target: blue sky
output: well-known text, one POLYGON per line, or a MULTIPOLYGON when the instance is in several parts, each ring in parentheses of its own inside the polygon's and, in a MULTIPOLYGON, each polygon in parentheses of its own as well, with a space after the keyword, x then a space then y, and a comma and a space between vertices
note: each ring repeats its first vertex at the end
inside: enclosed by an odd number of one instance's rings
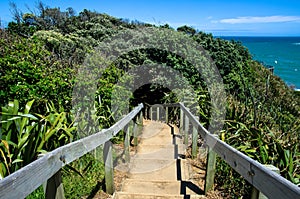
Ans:
MULTIPOLYGON (((101 13, 105 13, 120 18, 127 18, 131 20, 135 20, 162 25, 167 23, 175 28, 182 25, 189 25, 197 29, 208 33, 212 33, 216 36, 300 36, 300 0, 225 0, 221 1, 211 0, 180 0, 89 0, 81 1, 71 0, 42 0, 43 3, 51 7, 59 7, 64 11, 67 7, 71 7, 75 9, 78 14, 84 8, 97 11, 101 13)), ((2 22, 2 26, 12 20, 9 5, 10 0, 0 0, 0 18, 2 22)), ((31 0, 27 1, 21 0, 12 0, 17 4, 18 8, 24 12, 28 12, 26 5, 34 10, 37 0, 31 0)))

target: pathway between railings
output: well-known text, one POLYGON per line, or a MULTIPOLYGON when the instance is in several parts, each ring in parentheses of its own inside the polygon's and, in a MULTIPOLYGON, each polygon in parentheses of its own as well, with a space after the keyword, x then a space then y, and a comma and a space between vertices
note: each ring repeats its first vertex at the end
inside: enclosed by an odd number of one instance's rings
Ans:
MULTIPOLYGON (((192 179, 192 169, 189 161, 185 159, 186 151, 186 147, 183 143, 183 136, 179 133, 179 129, 175 126, 160 122, 145 120, 142 133, 139 137, 139 143, 136 152, 131 157, 129 165, 127 165, 128 171, 128 177, 123 181, 121 191, 115 192, 114 197, 116 199, 137 199, 146 198, 144 199, 156 198, 165 199, 170 198, 205 198, 204 193, 192 179)), ((121 164, 115 169, 124 169, 121 164)))

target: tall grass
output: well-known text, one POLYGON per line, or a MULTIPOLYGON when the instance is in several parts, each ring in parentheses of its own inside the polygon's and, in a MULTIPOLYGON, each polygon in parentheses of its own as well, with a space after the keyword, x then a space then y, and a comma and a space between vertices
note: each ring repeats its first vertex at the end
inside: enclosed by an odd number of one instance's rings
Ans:
POLYGON ((25 107, 19 107, 19 103, 17 99, 8 103, 8 105, 2 108, 0 125, 0 140, 1 138, 0 147, 0 179, 1 179, 15 171, 37 159, 38 155, 54 149, 73 140, 73 132, 76 128, 69 117, 68 113, 64 112, 58 113, 53 104, 49 102, 46 106, 47 113, 44 115, 29 112, 30 111, 34 102, 33 100, 28 102, 25 107))
MULTIPOLYGON (((223 132, 221 134, 221 139, 245 154, 263 164, 269 164, 273 165, 279 169, 282 176, 299 186, 300 184, 300 139, 299 135, 300 125, 300 119, 292 115, 285 112, 282 112, 272 104, 266 104, 263 106, 259 103, 255 104, 258 108, 260 105, 260 113, 254 109, 250 102, 247 106, 234 100, 229 98, 227 114, 223 132)), ((223 188, 232 197, 242 196, 247 197, 251 192, 251 186, 247 183, 223 161, 218 161, 217 172, 216 178, 218 186, 223 188)))

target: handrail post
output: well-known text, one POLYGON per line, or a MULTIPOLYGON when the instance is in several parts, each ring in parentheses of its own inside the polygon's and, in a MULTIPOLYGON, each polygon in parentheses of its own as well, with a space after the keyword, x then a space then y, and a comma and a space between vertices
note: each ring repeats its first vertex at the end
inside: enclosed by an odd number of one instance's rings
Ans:
POLYGON ((185 122, 184 137, 184 144, 187 145, 188 145, 188 141, 189 129, 189 118, 187 114, 185 117, 185 122))
MULTIPOLYGON (((61 175, 61 170, 59 170, 50 178, 45 182, 43 183, 43 187, 44 191, 45 199, 65 199, 63 185, 61 175)), ((38 158, 44 157, 43 156, 43 155, 39 155, 38 158)))
POLYGON ((148 106, 145 105, 144 110, 144 115, 145 113, 144 118, 147 119, 148 119, 148 106))
POLYGON ((125 128, 126 129, 125 132, 126 133, 125 136, 124 145, 125 161, 128 163, 130 160, 130 127, 131 129, 130 125, 130 121, 125 128))
POLYGON ((180 108, 180 129, 179 130, 181 134, 183 134, 183 130, 184 126, 183 128, 184 122, 184 113, 181 107, 180 108))
POLYGON ((64 192, 61 175, 61 170, 60 170, 54 174, 51 178, 47 180, 47 183, 45 193, 45 198, 48 199, 65 199, 64 192))
POLYGON ((137 120, 135 121, 133 121, 133 135, 134 139, 133 137, 134 141, 133 139, 134 143, 134 146, 137 146, 138 144, 138 127, 137 120))
POLYGON ((139 120, 141 127, 143 127, 143 112, 141 111, 140 113, 139 120))
POLYGON ((165 120, 168 125, 169 120, 168 119, 169 112, 168 114, 168 107, 166 107, 166 114, 165 118, 166 116, 165 120))
POLYGON ((137 137, 142 133, 143 125, 143 116, 142 111, 137 115, 137 119, 136 119, 138 127, 137 132, 137 137))
MULTIPOLYGON (((263 193, 258 190, 253 186, 251 195, 251 199, 267 199, 267 198, 263 193)), ((280 170, 276 167, 272 165, 264 165, 264 166, 272 171, 277 173, 280 174, 280 170)))
POLYGON ((112 195, 114 192, 114 180, 113 165, 112 148, 112 143, 109 141, 107 141, 104 145, 103 155, 104 159, 105 169, 105 179, 106 191, 107 193, 112 195))
MULTIPOLYGON (((205 189, 204 187, 205 196, 208 192, 208 191, 212 190, 214 186, 215 169, 216 165, 216 153, 211 149, 213 148, 207 147, 208 152, 207 157, 206 169, 205 182, 205 189)), ((217 138, 218 138, 218 135, 214 134, 213 136, 217 138)))
POLYGON ((153 120, 153 109, 151 105, 150 108, 150 120, 153 120))
POLYGON ((192 157, 193 159, 196 158, 197 154, 198 144, 198 133, 197 128, 193 125, 192 140, 192 157))
POLYGON ((156 119, 158 121, 160 121, 160 114, 159 116, 160 112, 160 106, 157 106, 156 111, 157 109, 157 113, 156 116, 157 114, 156 119))

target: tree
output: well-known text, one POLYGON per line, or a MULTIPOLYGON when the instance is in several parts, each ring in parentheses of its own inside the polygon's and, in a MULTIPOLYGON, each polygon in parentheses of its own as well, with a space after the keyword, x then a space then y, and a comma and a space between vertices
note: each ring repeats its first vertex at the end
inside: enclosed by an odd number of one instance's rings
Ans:
POLYGON ((16 3, 12 2, 9 3, 10 7, 10 11, 13 16, 13 19, 16 20, 17 24, 20 24, 22 21, 22 15, 23 15, 22 13, 17 7, 16 3))
POLYGON ((69 17, 72 17, 76 15, 76 11, 71 7, 68 7, 66 10, 68 11, 69 17))
POLYGON ((30 25, 34 25, 36 20, 35 21, 35 17, 34 14, 30 13, 26 13, 22 15, 22 18, 25 24, 29 26, 30 25))
POLYGON ((180 27, 179 28, 178 26, 177 31, 187 33, 185 34, 192 35, 193 36, 196 32, 197 31, 193 28, 185 25, 180 27))
POLYGON ((160 26, 162 28, 170 29, 174 29, 168 24, 165 24, 160 26))

